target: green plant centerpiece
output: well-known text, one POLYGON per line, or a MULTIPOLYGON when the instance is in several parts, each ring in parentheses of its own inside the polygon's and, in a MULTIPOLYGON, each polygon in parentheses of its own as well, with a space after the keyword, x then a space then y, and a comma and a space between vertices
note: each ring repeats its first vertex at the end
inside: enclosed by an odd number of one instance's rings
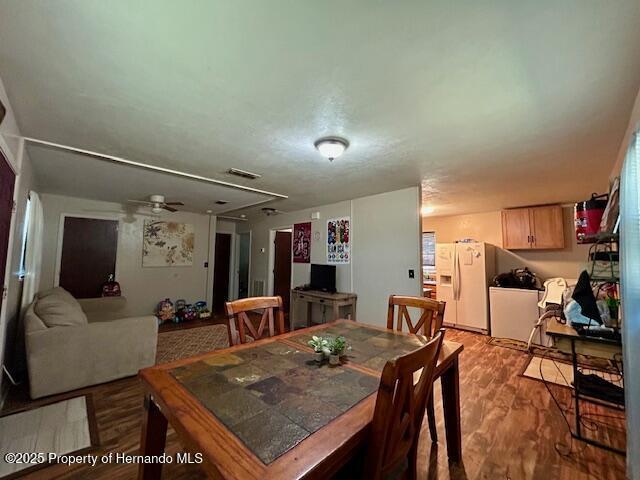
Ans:
POLYGON ((314 360, 319 363, 324 359, 325 355, 329 356, 330 350, 329 346, 330 344, 329 339, 324 338, 316 336, 312 336, 312 339, 308 341, 308 345, 314 349, 314 360))
POLYGON ((344 355, 345 351, 351 349, 351 346, 347 344, 346 338, 343 336, 338 336, 330 341, 328 346, 330 354, 329 359, 329 364, 335 366, 340 364, 340 357, 344 355))

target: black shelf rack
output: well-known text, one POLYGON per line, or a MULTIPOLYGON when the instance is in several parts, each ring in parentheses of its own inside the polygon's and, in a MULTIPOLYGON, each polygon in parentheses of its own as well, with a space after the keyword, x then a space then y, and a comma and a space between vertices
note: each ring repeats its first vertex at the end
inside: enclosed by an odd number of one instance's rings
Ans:
POLYGON ((590 265, 589 274, 592 282, 597 283, 619 283, 619 234, 599 234, 592 238, 593 242, 589 249, 589 259, 590 265))
MULTIPOLYGON (((624 450, 590 437, 586 435, 585 426, 589 413, 585 414, 589 404, 594 404, 624 416, 625 407, 624 398, 624 377, 621 355, 616 359, 610 358, 611 369, 604 370, 580 363, 577 344, 589 344, 607 348, 622 349, 621 338, 608 338, 585 335, 567 336, 570 342, 573 374, 573 383, 572 396, 575 418, 574 426, 571 430, 572 437, 598 447, 621 454, 625 454, 624 450)), ((619 286, 619 234, 603 233, 591 238, 592 243, 589 249, 588 259, 590 264, 588 272, 593 286, 600 286, 608 284, 614 284, 619 286)), ((615 429, 604 421, 599 424, 604 428, 615 429)), ((600 415, 606 420, 608 415, 600 415)))
MULTIPOLYGON (((589 444, 617 453, 624 455, 625 450, 603 442, 585 435, 584 426, 586 417, 584 411, 585 402, 595 404, 608 409, 624 413, 625 409, 624 398, 624 387, 618 384, 623 382, 623 370, 621 360, 616 365, 616 369, 607 371, 597 369, 579 363, 576 342, 589 342, 622 347, 619 340, 600 338, 579 337, 571 340, 571 351, 574 381, 572 393, 575 411, 575 419, 574 428, 571 432, 572 437, 589 444), (585 375, 586 370, 590 372, 598 370, 598 375, 591 373, 585 375)), ((608 425, 603 422, 604 427, 608 425)))

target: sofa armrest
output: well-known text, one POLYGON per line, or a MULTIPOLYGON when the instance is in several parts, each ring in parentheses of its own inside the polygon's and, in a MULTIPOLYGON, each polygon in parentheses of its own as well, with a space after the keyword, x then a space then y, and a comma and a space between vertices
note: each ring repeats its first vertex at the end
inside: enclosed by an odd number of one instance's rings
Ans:
POLYGON ((82 299, 77 299, 89 322, 99 322, 110 321, 123 318, 125 315, 125 309, 127 304, 126 297, 120 296, 116 297, 101 297, 82 299))
POLYGON ((155 361, 158 325, 155 316, 123 318, 115 321, 90 323, 86 325, 70 327, 55 327, 26 334, 27 359, 31 393, 32 398, 63 392, 136 374, 140 369, 153 365, 155 361))

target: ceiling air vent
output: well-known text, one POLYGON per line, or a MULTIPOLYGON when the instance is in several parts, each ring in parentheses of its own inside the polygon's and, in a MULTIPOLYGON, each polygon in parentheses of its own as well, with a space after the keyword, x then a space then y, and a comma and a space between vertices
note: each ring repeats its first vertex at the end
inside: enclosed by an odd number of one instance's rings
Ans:
POLYGON ((244 178, 251 179, 253 180, 261 177, 261 175, 254 173, 234 168, 230 168, 227 173, 244 178))

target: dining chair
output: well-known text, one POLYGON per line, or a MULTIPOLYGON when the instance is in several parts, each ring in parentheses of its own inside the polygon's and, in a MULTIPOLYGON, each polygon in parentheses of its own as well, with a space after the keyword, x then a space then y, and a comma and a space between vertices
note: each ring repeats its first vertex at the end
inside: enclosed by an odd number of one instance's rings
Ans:
POLYGON ((397 307, 397 316, 395 329, 402 332, 405 321, 409 332, 415 334, 419 334, 422 328, 422 334, 430 338, 442 327, 446 302, 438 301, 424 297, 418 297, 391 295, 388 303, 387 328, 393 330, 394 326, 395 307, 397 307), (415 307, 422 311, 421 315, 415 324, 412 321, 407 307, 415 307))
POLYGON ((261 339, 267 328, 269 336, 285 333, 283 302, 281 296, 274 296, 272 297, 255 297, 236 300, 225 304, 228 319, 227 326, 229 345, 243 344, 247 342, 246 329, 254 340, 261 339), (263 310, 257 329, 247 314, 248 311, 263 310))
MULTIPOLYGON (((388 302, 387 328, 393 331, 395 311, 397 306, 397 315, 395 329, 402 332, 405 321, 409 332, 415 334, 422 334, 428 338, 432 338, 442 327, 446 303, 423 297, 418 297, 391 295, 388 302), (413 307, 421 310, 421 315, 415 324, 413 323, 407 307, 413 307)), ((431 394, 427 402, 427 417, 429 425, 430 435, 433 442, 437 442, 437 430, 435 420, 435 415, 434 400, 431 394)))
POLYGON ((412 480, 417 478, 416 466, 418 442, 427 400, 432 390, 434 373, 445 331, 441 328, 428 343, 416 350, 387 362, 383 370, 376 401, 362 479, 375 480, 404 477, 412 480), (415 372, 420 372, 418 381, 413 380, 415 372))

